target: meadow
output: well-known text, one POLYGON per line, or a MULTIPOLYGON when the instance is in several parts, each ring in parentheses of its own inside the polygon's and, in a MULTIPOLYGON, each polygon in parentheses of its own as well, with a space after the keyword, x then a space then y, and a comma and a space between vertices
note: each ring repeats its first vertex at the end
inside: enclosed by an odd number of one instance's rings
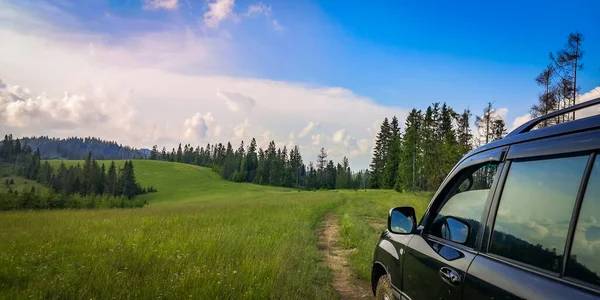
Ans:
POLYGON ((127 209, 36 211, 0 212, 0 298, 153 298, 172 299, 195 298, 226 299, 331 299, 337 297, 331 283, 332 275, 317 247, 317 232, 322 218, 328 211, 337 214, 341 219, 340 245, 348 249, 355 248, 350 257, 350 266, 360 278, 368 279, 373 248, 385 224, 388 210, 393 206, 414 205, 421 214, 429 200, 428 195, 382 191, 324 191, 312 192, 223 181, 210 169, 189 165, 157 161, 134 161, 135 173, 142 186, 154 186, 159 192, 143 195, 151 204, 143 208, 127 209))

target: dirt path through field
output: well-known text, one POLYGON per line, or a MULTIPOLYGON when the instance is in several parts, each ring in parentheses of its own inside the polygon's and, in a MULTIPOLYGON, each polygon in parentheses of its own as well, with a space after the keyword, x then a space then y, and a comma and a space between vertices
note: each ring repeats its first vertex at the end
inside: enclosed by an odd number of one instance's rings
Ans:
POLYGON ((342 300, 369 299, 373 299, 371 288, 369 283, 363 280, 358 279, 349 266, 347 255, 356 250, 352 249, 345 250, 337 246, 337 242, 339 238, 340 224, 339 218, 333 214, 328 214, 324 217, 319 234, 318 249, 324 253, 326 262, 331 270, 334 277, 333 282, 334 287, 342 300))

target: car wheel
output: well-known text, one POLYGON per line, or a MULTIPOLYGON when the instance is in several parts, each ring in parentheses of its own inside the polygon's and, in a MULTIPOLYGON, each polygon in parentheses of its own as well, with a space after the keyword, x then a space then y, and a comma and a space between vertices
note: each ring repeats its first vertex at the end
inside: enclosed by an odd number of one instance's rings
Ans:
POLYGON ((377 284, 375 300, 393 300, 393 296, 392 291, 390 279, 388 275, 387 274, 382 276, 381 276, 377 284))

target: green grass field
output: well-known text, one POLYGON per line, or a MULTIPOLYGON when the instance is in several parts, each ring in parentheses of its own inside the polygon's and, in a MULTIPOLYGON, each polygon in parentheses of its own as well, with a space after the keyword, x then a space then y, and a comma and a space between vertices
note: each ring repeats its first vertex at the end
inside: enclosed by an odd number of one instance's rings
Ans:
POLYGON ((341 246, 357 249, 350 258, 351 266, 361 278, 368 278, 372 252, 390 207, 411 204, 421 213, 430 199, 425 195, 401 194, 390 191, 330 191, 308 192, 223 181, 209 169, 182 164, 154 161, 134 161, 136 176, 143 186, 154 186, 159 192, 143 195, 151 204, 141 209, 39 211, 0 212, 0 298, 164 298, 171 299, 194 298, 225 299, 331 299, 337 297, 331 285, 332 275, 317 248, 317 229, 324 214, 331 211, 339 215, 342 223, 341 246))

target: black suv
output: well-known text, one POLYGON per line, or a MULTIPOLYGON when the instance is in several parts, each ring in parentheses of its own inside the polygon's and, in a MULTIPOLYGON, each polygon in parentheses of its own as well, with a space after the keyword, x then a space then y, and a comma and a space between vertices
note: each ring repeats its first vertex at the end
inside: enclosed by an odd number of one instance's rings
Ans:
POLYGON ((418 224, 412 207, 399 207, 389 210, 388 227, 382 234, 374 254, 372 269, 372 287, 377 299, 597 299, 600 295, 600 156, 600 115, 577 119, 580 110, 600 103, 599 98, 529 121, 503 139, 480 147, 463 157, 441 184, 418 224), (576 120, 545 127, 565 114, 576 120))

